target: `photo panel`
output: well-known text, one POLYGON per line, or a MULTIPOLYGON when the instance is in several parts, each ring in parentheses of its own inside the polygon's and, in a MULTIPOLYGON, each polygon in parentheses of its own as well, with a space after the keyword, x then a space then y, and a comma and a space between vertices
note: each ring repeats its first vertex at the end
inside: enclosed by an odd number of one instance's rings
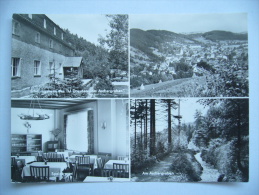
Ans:
POLYGON ((228 99, 131 99, 131 116, 130 136, 131 142, 131 181, 136 182, 248 182, 249 178, 249 99, 236 99, 232 98, 228 99))
POLYGON ((130 15, 130 96, 134 98, 158 98, 197 97, 248 97, 249 92, 248 81, 248 38, 247 17, 247 13, 210 13, 208 14, 160 14, 162 15, 148 14, 130 15))
POLYGON ((14 98, 113 98, 127 98, 129 93, 129 76, 128 53, 128 15, 124 14, 104 15, 68 15, 24 14, 13 14, 12 29, 11 85, 11 97, 14 98))
POLYGON ((130 148, 129 125, 129 99, 74 99, 68 100, 60 99, 56 100, 42 99, 38 100, 32 99, 13 99, 11 102, 11 183, 33 183, 60 182, 67 183, 82 182, 86 183, 93 182, 125 182, 130 181, 130 148))

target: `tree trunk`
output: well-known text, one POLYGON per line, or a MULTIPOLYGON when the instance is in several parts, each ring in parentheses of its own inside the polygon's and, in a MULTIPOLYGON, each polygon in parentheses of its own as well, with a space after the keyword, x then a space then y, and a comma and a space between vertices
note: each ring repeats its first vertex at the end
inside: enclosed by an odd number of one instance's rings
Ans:
POLYGON ((155 131, 156 133, 155 128, 155 101, 156 100, 152 99, 150 101, 150 156, 152 156, 156 154, 156 145, 155 147, 156 140, 155 131))
POLYGON ((135 113, 134 114, 135 122, 134 126, 135 124, 135 128, 134 131, 135 129, 134 140, 134 145, 136 149, 136 139, 137 139, 136 135, 136 131, 137 127, 136 128, 137 124, 137 119, 135 118, 137 118, 136 114, 137 116, 136 111, 136 98, 135 101, 135 113))
POLYGON ((171 100, 169 100, 171 99, 167 100, 168 112, 168 150, 171 151, 172 141, 172 135, 171 120, 171 100))
POLYGON ((144 148, 147 149, 147 133, 148 119, 148 102, 146 98, 145 112, 146 119, 145 122, 145 128, 144 132, 145 130, 144 141, 144 148))

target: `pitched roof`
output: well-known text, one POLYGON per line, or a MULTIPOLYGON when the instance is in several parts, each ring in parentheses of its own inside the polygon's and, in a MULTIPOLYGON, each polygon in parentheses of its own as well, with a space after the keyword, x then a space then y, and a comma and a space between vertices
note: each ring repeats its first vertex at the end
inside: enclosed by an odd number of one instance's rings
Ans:
POLYGON ((66 58, 63 64, 63 67, 80 67, 82 61, 82 57, 66 57, 66 58))

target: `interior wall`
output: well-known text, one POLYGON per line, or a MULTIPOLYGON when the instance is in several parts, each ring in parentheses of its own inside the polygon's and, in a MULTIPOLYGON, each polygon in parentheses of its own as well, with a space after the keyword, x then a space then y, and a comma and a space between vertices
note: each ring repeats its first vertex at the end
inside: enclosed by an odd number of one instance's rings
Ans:
POLYGON ((117 117, 116 124, 116 136, 115 155, 118 156, 127 156, 129 153, 129 130, 128 126, 129 120, 127 117, 128 117, 128 112, 127 108, 128 104, 128 100, 116 100, 116 119, 117 117))
POLYGON ((111 102, 112 100, 98 100, 98 125, 97 123, 98 129, 98 152, 108 153, 112 153, 112 133, 113 129, 112 127, 112 123, 111 102), (105 128, 102 128, 102 123, 103 123, 107 124, 105 128))
MULTIPOLYGON (((27 121, 30 125, 31 123, 31 127, 28 134, 42 134, 42 139, 43 151, 47 151, 45 149, 45 145, 47 141, 53 140, 54 138, 51 132, 55 127, 55 117, 54 110, 42 109, 34 109, 34 113, 38 113, 40 114, 42 113, 47 114, 51 117, 50 118, 45 120, 22 120, 17 116, 21 114, 21 113, 26 114, 28 114, 28 109, 26 108, 11 108, 11 133, 14 134, 27 134, 27 128, 23 124, 27 121)), ((32 114, 32 108, 29 113, 30 114, 32 114)))
POLYGON ((129 134, 127 112, 127 106, 128 100, 116 99, 118 100, 98 100, 98 146, 99 152, 111 153, 113 159, 116 159, 119 154, 123 156, 128 155, 129 143, 129 134), (106 127, 104 130, 101 126, 104 121, 106 123, 106 127))
POLYGON ((90 102, 77 106, 75 106, 60 110, 57 110, 57 121, 56 126, 62 130, 61 135, 60 133, 59 139, 61 143, 61 148, 64 148, 64 137, 65 139, 64 132, 64 116, 69 113, 87 109, 95 111, 94 112, 94 154, 96 154, 98 153, 98 149, 97 136, 98 138, 97 131, 97 122, 98 118, 97 111, 97 103, 95 102, 90 102))

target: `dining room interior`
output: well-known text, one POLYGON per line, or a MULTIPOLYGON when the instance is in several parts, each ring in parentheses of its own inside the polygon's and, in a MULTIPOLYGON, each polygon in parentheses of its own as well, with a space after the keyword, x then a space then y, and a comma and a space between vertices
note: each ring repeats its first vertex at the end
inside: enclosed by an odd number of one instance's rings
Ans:
POLYGON ((62 100, 48 99, 11 99, 11 182, 16 183, 41 182, 85 182, 130 181, 130 161, 129 114, 129 104, 128 99, 66 99, 62 100))

